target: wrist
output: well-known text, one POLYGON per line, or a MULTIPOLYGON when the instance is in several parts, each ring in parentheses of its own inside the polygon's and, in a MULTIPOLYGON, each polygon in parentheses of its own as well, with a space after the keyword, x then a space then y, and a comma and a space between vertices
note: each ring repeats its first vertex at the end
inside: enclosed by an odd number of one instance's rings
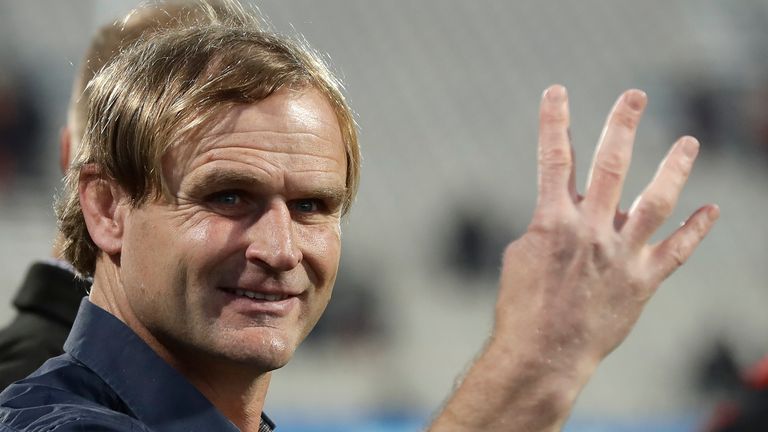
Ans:
POLYGON ((532 343, 507 337, 492 337, 466 374, 456 390, 430 428, 430 432, 498 431, 521 430, 542 432, 549 431, 559 431, 569 416, 578 394, 594 372, 600 359, 589 355, 586 350, 551 349, 548 345, 540 343, 541 339, 532 343))
POLYGON ((531 349, 530 344, 511 344, 507 341, 492 338, 466 376, 462 386, 473 387, 480 393, 489 396, 482 401, 483 406, 477 408, 470 418, 484 430, 509 430, 511 423, 516 426, 515 430, 550 431, 559 430, 568 418, 579 393, 597 368, 598 359, 585 355, 545 349, 531 349))

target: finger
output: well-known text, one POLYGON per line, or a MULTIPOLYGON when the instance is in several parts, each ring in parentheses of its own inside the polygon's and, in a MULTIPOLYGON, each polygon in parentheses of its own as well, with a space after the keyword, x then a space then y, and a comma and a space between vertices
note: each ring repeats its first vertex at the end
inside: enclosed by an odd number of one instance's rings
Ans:
POLYGON ((695 138, 686 136, 678 140, 661 163, 653 179, 646 188, 638 197, 630 208, 627 221, 621 233, 628 242, 636 247, 642 247, 671 214, 675 206, 692 169, 694 161, 698 153, 699 143, 695 138))
POLYGON ((657 264, 654 268, 658 272, 655 276, 660 280, 666 278, 679 267, 686 262, 696 248, 714 225, 720 214, 719 208, 715 205, 708 205, 701 208, 688 218, 685 223, 666 239, 654 247, 652 255, 657 264))
POLYGON ((580 196, 576 188, 575 153, 572 142, 572 138, 571 133, 569 128, 568 131, 568 137, 570 150, 571 160, 571 168, 569 176, 568 185, 568 189, 571 200, 575 203, 579 203, 583 197, 580 196))
POLYGON ((587 184, 585 196, 584 207, 589 211, 605 220, 610 220, 619 204, 620 196, 623 184, 630 162, 637 126, 647 101, 645 93, 639 90, 629 90, 618 99, 608 117, 595 153, 587 184))
POLYGON ((539 181, 539 204, 561 201, 569 197, 569 180, 573 167, 572 152, 568 136, 569 116, 567 93, 565 88, 560 85, 553 85, 544 92, 541 103, 540 114, 538 152, 539 181))

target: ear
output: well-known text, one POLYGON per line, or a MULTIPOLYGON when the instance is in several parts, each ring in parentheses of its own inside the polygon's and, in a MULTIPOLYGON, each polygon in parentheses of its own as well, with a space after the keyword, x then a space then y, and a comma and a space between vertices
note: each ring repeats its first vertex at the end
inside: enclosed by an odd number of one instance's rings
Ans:
POLYGON ((69 167, 71 159, 70 160, 71 150, 71 131, 68 126, 64 126, 61 130, 60 134, 59 163, 62 174, 66 172, 69 167))
POLYGON ((87 228, 91 238, 99 249, 108 255, 112 256, 120 254, 122 245, 122 239, 126 215, 129 210, 128 198, 121 188, 111 179, 104 175, 99 167, 94 164, 86 164, 81 168, 78 187, 80 204, 87 228))

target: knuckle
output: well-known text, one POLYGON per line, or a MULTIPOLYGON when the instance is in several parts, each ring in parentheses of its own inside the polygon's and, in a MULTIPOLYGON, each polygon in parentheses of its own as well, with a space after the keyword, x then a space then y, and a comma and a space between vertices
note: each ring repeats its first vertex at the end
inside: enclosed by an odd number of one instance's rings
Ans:
POLYGON ((654 220, 665 219, 672 213, 674 207, 671 201, 667 198, 659 196, 652 196, 642 199, 637 209, 641 217, 654 220))
POLYGON ((692 169, 693 165, 693 159, 686 157, 676 157, 673 161, 673 168, 678 172, 687 174, 692 169))
POLYGON ((605 244, 597 239, 593 239, 593 240, 589 242, 590 254, 593 263, 602 263, 606 261, 606 257, 608 256, 608 252, 605 244))
POLYGON ((650 285, 649 280, 647 273, 642 271, 636 270, 630 270, 625 273, 626 286, 631 290, 636 293, 643 292, 647 291, 646 287, 650 285))
POLYGON ((516 245, 513 243, 509 243, 505 248, 502 254, 502 268, 506 267, 515 261, 516 261, 516 245))
POLYGON ((670 167, 672 174, 673 174, 669 180, 672 184, 672 186, 680 187, 684 183, 690 172, 692 168, 692 163, 689 161, 677 159, 670 162, 670 167))
POLYGON ((543 124, 550 125, 559 125, 567 123, 568 117, 566 111, 561 108, 557 107, 547 107, 542 109, 540 115, 540 119, 543 124))
POLYGON ((610 242, 598 229, 594 228, 586 231, 586 235, 582 235, 583 244, 588 248, 593 263, 600 266, 608 262, 610 257, 613 255, 613 248, 610 242))
POLYGON ((541 216, 543 217, 536 218, 532 221, 528 229, 528 231, 537 235, 544 236, 556 235, 559 230, 560 232, 560 222, 553 218, 545 216, 541 216))
POLYGON ((611 118, 611 124, 624 128, 632 130, 638 126, 639 120, 639 116, 635 113, 628 110, 617 110, 611 118))
MULTIPOLYGON (((708 225, 705 219, 700 217, 695 217, 690 220, 686 221, 682 224, 681 229, 685 234, 685 238, 688 238, 690 242, 697 244, 705 237, 708 231, 708 225)), ((693 248, 695 246, 689 246, 689 248, 693 248)))
POLYGON ((531 232, 547 236, 563 236, 576 231, 576 222, 570 213, 570 211, 565 204, 557 204, 549 206, 545 209, 542 208, 538 209, 531 222, 528 229, 531 232))
POLYGON ((688 255, 688 249, 684 243, 677 243, 672 247, 670 248, 668 253, 670 258, 674 264, 674 268, 680 267, 687 261, 688 255))
POLYGON ((600 155, 596 165, 601 174, 609 177, 614 180, 618 180, 622 178, 625 172, 626 162, 624 157, 619 154, 611 152, 607 152, 600 155))
POLYGON ((704 218, 698 217, 700 218, 696 218, 694 228, 695 226, 695 230, 696 236, 698 241, 700 241, 707 235, 710 226, 707 220, 704 218))
POLYGON ((608 244, 600 229, 588 224, 579 224, 574 221, 567 222, 558 222, 550 232, 551 236, 550 246, 554 254, 561 258, 584 253, 589 256, 602 258, 608 254, 608 244))
POLYGON ((563 146, 558 146, 554 147, 543 148, 539 153, 539 159, 541 163, 550 166, 554 166, 569 167, 571 164, 571 154, 570 149, 566 148, 563 146))

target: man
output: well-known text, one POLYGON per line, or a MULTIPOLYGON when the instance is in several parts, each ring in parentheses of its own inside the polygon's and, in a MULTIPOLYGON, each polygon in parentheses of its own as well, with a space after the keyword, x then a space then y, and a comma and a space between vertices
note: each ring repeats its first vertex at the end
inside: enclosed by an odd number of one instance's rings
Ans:
MULTIPOLYGON (((64 257, 61 243, 63 239, 59 232, 54 243, 50 259, 32 264, 13 301, 18 313, 10 325, 0 331, 0 390, 25 377, 35 370, 47 359, 63 353, 63 345, 75 318, 81 300, 90 286, 90 282, 75 275, 76 271, 64 257)), ((86 87, 91 78, 120 51, 153 31, 198 19, 201 13, 200 8, 188 3, 170 3, 139 8, 123 20, 105 25, 99 29, 92 39, 74 82, 67 117, 67 124, 62 131, 60 145, 60 169, 66 171, 82 139, 87 116, 89 92, 86 87)))
MULTIPOLYGON (((68 174, 66 195, 58 207, 68 260, 95 281, 89 299, 83 302, 64 353, 0 395, 0 427, 15 431, 58 425, 58 430, 257 430, 272 371, 284 365, 321 315, 330 297, 340 255, 340 223, 357 190, 359 151, 352 117, 334 78, 309 49, 253 27, 253 18, 235 10, 182 30, 170 30, 122 53, 93 79, 88 125, 82 148, 68 174)), ((717 207, 703 206, 686 224, 658 245, 646 242, 668 216, 691 169, 699 143, 686 137, 674 145, 655 177, 627 214, 616 211, 637 125, 647 98, 638 90, 627 91, 611 111, 598 149, 585 196, 576 193, 568 130, 568 107, 565 89, 555 85, 547 90, 541 104, 539 203, 528 232, 505 251, 493 337, 430 428, 434 431, 557 431, 566 420, 576 397, 599 363, 626 336, 659 283, 687 259, 717 218, 717 207)))

